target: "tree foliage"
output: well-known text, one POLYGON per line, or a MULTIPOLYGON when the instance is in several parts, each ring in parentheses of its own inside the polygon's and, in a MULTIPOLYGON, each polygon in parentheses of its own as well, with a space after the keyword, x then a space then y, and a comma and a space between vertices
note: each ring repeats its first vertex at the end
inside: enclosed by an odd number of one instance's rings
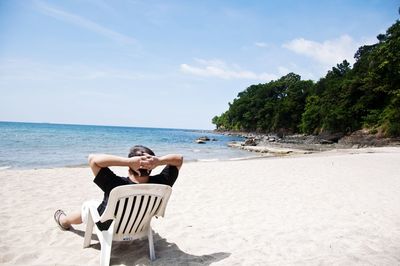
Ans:
POLYGON ((264 84, 252 85, 244 91, 239 93, 237 98, 229 106, 229 110, 219 116, 214 117, 213 122, 219 129, 230 130, 261 131, 276 131, 282 129, 294 132, 297 131, 301 119, 301 115, 304 110, 305 101, 309 90, 313 85, 313 81, 302 81, 299 75, 290 73, 276 81, 264 84))
POLYGON ((218 129, 227 130, 274 132, 282 131, 289 132, 317 133, 324 131, 348 133, 363 128, 378 130, 389 136, 400 136, 400 22, 398 21, 386 31, 386 34, 377 35, 378 43, 360 47, 355 55, 356 62, 352 68, 346 60, 332 68, 325 76, 315 83, 309 80, 302 80, 298 74, 290 73, 277 80, 262 84, 252 85, 240 93, 229 105, 229 109, 219 116, 215 116, 212 121, 218 129))

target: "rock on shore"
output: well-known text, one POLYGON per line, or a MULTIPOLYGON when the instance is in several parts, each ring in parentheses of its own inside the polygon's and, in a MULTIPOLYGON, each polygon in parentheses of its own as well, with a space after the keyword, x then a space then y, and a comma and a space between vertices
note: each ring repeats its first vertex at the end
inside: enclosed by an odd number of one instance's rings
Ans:
POLYGON ((299 154, 304 154, 335 149, 357 148, 370 147, 395 146, 400 146, 400 139, 392 138, 384 138, 376 134, 372 134, 365 130, 359 130, 349 135, 345 135, 341 133, 328 133, 326 132, 319 135, 313 135, 297 134, 289 135, 267 134, 240 132, 222 132, 222 134, 240 136, 245 138, 245 141, 241 142, 234 142, 227 144, 231 147, 243 149, 248 151, 264 153, 270 153, 276 155, 299 154))

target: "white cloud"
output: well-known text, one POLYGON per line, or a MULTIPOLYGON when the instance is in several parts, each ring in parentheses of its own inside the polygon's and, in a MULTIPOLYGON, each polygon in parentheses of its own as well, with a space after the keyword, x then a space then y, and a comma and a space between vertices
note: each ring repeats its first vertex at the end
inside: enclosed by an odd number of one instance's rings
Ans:
POLYGON ((308 40, 301 38, 295 39, 287 43, 283 44, 283 47, 288 49, 298 54, 304 55, 312 58, 318 62, 331 67, 341 62, 345 59, 351 63, 354 63, 354 55, 360 44, 353 40, 353 38, 348 35, 343 35, 338 38, 331 40, 327 40, 323 42, 319 42, 308 40))
POLYGON ((181 72, 204 77, 212 77, 226 79, 247 79, 268 81, 277 78, 276 74, 264 73, 255 73, 251 71, 246 70, 242 70, 238 65, 234 65, 230 66, 224 62, 220 60, 214 60, 194 59, 200 66, 194 66, 186 64, 181 64, 180 66, 181 72))
POLYGON ((161 78, 169 75, 167 74, 152 74, 136 72, 126 69, 93 66, 78 64, 69 65, 49 64, 37 62, 27 59, 12 59, 0 61, 0 81, 13 81, 17 80, 38 81, 76 80, 102 80, 106 79, 123 80, 141 80, 161 78))
POLYGON ((268 44, 263 42, 255 42, 254 45, 261 48, 265 48, 268 47, 268 44))
POLYGON ((67 22, 96 33, 110 39, 123 44, 134 44, 138 42, 135 39, 129 36, 120 33, 98 24, 90 20, 85 18, 65 11, 57 8, 51 7, 42 2, 36 1, 36 6, 41 12, 47 15, 63 21, 67 22))

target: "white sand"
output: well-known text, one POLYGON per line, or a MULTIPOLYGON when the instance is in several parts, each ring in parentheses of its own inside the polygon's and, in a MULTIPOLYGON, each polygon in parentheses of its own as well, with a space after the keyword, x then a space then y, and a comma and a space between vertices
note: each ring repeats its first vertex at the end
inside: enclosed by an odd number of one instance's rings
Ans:
MULTIPOLYGON (((152 265, 388 265, 400 265, 400 148, 381 148, 340 152, 336 151, 322 154, 293 157, 257 159, 240 161, 189 163, 185 164, 174 187, 165 218, 154 220, 156 259, 152 265)), ((82 248, 84 226, 77 226, 74 231, 64 232, 58 229, 53 219, 53 213, 59 207, 68 212, 79 209, 82 201, 102 197, 101 192, 92 181, 93 177, 88 168, 62 168, 37 170, 0 170, 0 265, 99 265, 99 243, 87 249, 82 248)), ((124 243, 114 243, 112 252, 111 265, 149 265, 147 239, 124 243)))

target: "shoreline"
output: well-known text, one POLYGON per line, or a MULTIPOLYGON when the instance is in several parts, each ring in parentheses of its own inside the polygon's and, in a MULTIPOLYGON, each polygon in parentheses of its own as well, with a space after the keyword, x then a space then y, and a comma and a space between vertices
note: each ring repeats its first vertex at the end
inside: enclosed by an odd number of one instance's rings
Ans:
MULTIPOLYGON (((19 171, 40 170, 65 169, 80 169, 89 168, 89 164, 81 164, 77 165, 67 165, 61 166, 47 167, 43 167, 21 168, 13 168, 12 166, 8 166, 0 167, 0 172, 7 171, 19 171)), ((207 159, 187 160, 183 162, 186 164, 200 163, 215 162, 224 162, 237 161, 258 159, 269 158, 274 158, 275 156, 262 155, 260 154, 261 155, 256 155, 244 157, 240 157, 224 159, 207 159)))
MULTIPOLYGON (((213 163, 236 162, 244 161, 278 159, 285 159, 303 157, 320 157, 337 155, 356 154, 385 153, 393 153, 400 152, 400 146, 369 147, 359 148, 333 148, 321 151, 284 148, 272 148, 269 146, 241 146, 240 144, 236 144, 237 147, 232 147, 239 149, 246 149, 250 155, 245 157, 241 157, 224 159, 201 159, 184 161, 184 164, 213 163)), ((71 165, 48 167, 19 168, 7 167, 0 167, 0 172, 13 171, 47 170, 68 169, 85 169, 90 167, 86 164, 80 164, 78 165, 71 165)))
POLYGON ((240 149, 252 152, 267 153, 277 156, 281 156, 297 154, 309 154, 329 151, 338 149, 342 150, 351 149, 374 148, 383 147, 400 147, 400 138, 384 138, 377 135, 371 134, 367 131, 363 130, 357 131, 349 135, 335 134, 328 134, 312 135, 300 134, 284 135, 248 132, 221 131, 215 130, 216 134, 241 137, 245 139, 244 141, 237 141, 231 142, 227 145, 233 148, 240 149))

